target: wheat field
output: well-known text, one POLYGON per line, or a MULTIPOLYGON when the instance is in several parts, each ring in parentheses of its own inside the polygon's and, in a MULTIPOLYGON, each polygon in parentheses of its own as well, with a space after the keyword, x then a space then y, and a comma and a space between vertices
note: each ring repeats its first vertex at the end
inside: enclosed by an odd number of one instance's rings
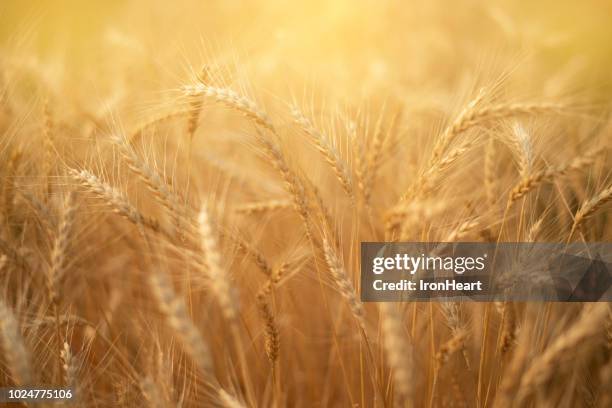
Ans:
POLYGON ((366 241, 609 242, 611 238, 612 161, 612 59, 610 5, 599 0, 580 4, 490 2, 314 1, 309 2, 245 1, 6 2, 0 10, 0 386, 49 385, 74 388, 76 397, 65 406, 100 407, 553 407, 612 406, 612 314, 608 303, 498 303, 450 302, 361 303, 360 296, 360 243, 366 241))

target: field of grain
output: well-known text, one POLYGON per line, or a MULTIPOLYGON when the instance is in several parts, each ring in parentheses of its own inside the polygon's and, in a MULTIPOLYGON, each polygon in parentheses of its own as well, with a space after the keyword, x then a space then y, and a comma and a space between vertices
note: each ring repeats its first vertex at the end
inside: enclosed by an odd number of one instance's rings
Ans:
POLYGON ((358 253, 361 241, 606 242, 612 239, 612 109, 612 32, 610 3, 406 1, 150 1, 64 2, 2 2, 0 12, 0 386, 51 385, 74 388, 77 398, 66 406, 101 407, 555 407, 610 406, 612 402, 612 315, 608 303, 361 303, 358 253))

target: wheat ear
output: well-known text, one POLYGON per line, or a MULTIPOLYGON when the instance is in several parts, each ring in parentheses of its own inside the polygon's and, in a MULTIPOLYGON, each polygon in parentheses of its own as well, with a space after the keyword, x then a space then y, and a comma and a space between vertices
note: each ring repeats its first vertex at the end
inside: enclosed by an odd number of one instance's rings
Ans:
POLYGON ((43 165, 43 175, 45 178, 45 196, 48 197, 51 192, 50 178, 52 169, 52 164, 54 163, 53 156, 54 149, 53 134, 53 130, 54 126, 52 114, 49 107, 49 101, 45 100, 43 107, 43 127, 42 131, 43 139, 43 143, 45 150, 45 155, 43 165))
POLYGON ((488 205, 493 206, 496 201, 496 187, 497 183, 496 168, 496 146, 494 137, 490 137, 485 149, 484 162, 484 186, 488 205))
POLYGON ((508 353, 514 345, 516 338, 517 323, 516 318, 516 312, 512 303, 508 302, 504 302, 502 308, 502 319, 503 323, 502 328, 502 332, 500 338, 499 348, 502 354, 508 353))
POLYGON ((324 237, 323 244, 325 259, 333 280, 340 294, 344 298, 360 328, 365 332, 365 314, 363 305, 357 297, 354 287, 346 273, 342 262, 334 249, 326 237, 324 237))
POLYGON ((479 96, 464 109, 453 123, 445 131, 434 148, 432 156, 432 163, 439 159, 444 151, 452 142, 457 136, 476 126, 496 120, 504 119, 521 115, 528 115, 545 114, 559 111, 560 106, 555 104, 542 103, 509 104, 493 105, 476 109, 476 105, 482 100, 482 96, 479 96))
POLYGON ((270 212, 286 208, 291 206, 291 202, 287 200, 269 200, 267 201, 257 202, 244 204, 240 206, 235 208, 235 212, 245 214, 252 215, 261 213, 266 212, 270 212))
POLYGON ((450 339, 441 345, 435 357, 436 363, 436 371, 438 372, 446 363, 454 353, 463 349, 464 347, 464 342, 467 336, 468 332, 464 329, 460 329, 455 331, 450 339))
POLYGON ((74 169, 69 169, 69 173, 74 179, 78 181, 80 186, 96 196, 111 207, 112 211, 122 216, 137 226, 143 226, 148 228, 155 232, 162 233, 168 236, 171 235, 160 228, 159 224, 156 220, 144 216, 131 204, 125 195, 113 187, 99 179, 97 176, 86 170, 79 171, 74 169))
POLYGON ((169 325, 176 333, 188 353, 193 359, 199 369, 204 373, 211 374, 214 368, 212 359, 209 349, 197 328, 195 326, 188 314, 184 301, 175 294, 172 284, 165 274, 159 271, 154 271, 150 276, 150 281, 151 287, 161 311, 163 312, 169 325))
POLYGON ((609 313, 609 305, 606 303, 598 303, 593 307, 584 309, 578 321, 571 326, 566 332, 557 337, 555 341, 549 346, 538 357, 537 355, 523 375, 520 384, 517 396, 517 400, 519 404, 534 391, 545 384, 552 378, 555 373, 556 368, 560 365, 565 354, 575 347, 594 338, 603 328, 609 313))
POLYGON ((603 190, 595 196, 584 202, 580 208, 575 215, 571 233, 570 232, 570 237, 574 232, 580 228, 585 221, 608 202, 612 200, 612 185, 603 190))
POLYGON ((412 344, 404 338, 404 331, 402 327, 402 319, 391 303, 383 302, 380 307, 381 313, 383 338, 387 361, 393 372, 393 379, 399 399, 407 404, 411 403, 414 391, 413 356, 412 344))
POLYGON ((522 179, 510 192, 508 201, 509 205, 515 202, 543 183, 554 180, 556 177, 563 176, 571 172, 580 170, 593 163, 597 155, 604 151, 601 149, 596 149, 571 161, 569 164, 557 166, 532 173, 522 179))
MULTIPOLYGON (((313 238, 311 224, 308 215, 308 206, 304 187, 299 178, 289 168, 277 144, 257 131, 256 138, 272 162, 275 168, 280 172, 285 184, 286 189, 290 194, 293 200, 294 206, 304 224, 307 237, 313 242, 313 238)), ((276 129, 264 111, 258 108, 256 104, 247 98, 238 94, 230 89, 213 87, 201 84, 190 86, 186 86, 184 89, 187 95, 203 94, 204 96, 211 97, 217 101, 243 114, 257 125, 269 131, 275 136, 277 136, 276 129)))
POLYGON ((291 196, 294 208, 300 217, 306 230, 306 234, 309 240, 313 241, 311 221, 309 215, 309 206, 305 188, 303 183, 299 177, 289 168, 281 151, 277 144, 257 131, 256 136, 259 143, 263 148, 266 154, 272 162, 273 165, 280 174, 284 182, 285 189, 291 196))
POLYGON ((329 138, 318 131, 310 120, 298 109, 294 107, 292 110, 292 115, 295 121, 305 133, 309 135, 313 141, 317 149, 323 156, 334 172, 342 187, 351 200, 354 198, 353 183, 351 175, 347 166, 342 159, 334 146, 330 142, 329 138))
POLYGON ((178 199, 166 182, 152 169, 143 161, 139 158, 134 150, 125 140, 122 136, 114 136, 111 139, 119 148, 130 169, 143 181, 158 203, 162 205, 168 212, 174 220, 175 227, 179 227, 181 219, 180 214, 182 213, 178 199))
POLYGON ((71 230, 74 220, 76 209, 74 192, 69 192, 65 197, 61 212, 58 230, 53 243, 50 259, 50 264, 47 275, 47 279, 48 293, 53 304, 58 305, 60 296, 61 281, 66 272, 66 268, 68 264, 68 259, 67 254, 70 241, 71 230))
POLYGON ((164 399, 157 385, 150 377, 144 377, 140 379, 139 384, 140 389, 147 402, 150 408, 162 408, 166 406, 164 403, 164 399))
POLYGON ((195 84, 197 85, 185 86, 184 89, 185 93, 190 96, 201 95, 212 98, 221 103, 241 113, 259 125, 275 133, 274 126, 264 111, 260 110, 256 104, 247 98, 238 94, 234 91, 226 88, 221 88, 210 86, 203 84, 195 84))
POLYGON ((9 219, 12 215, 15 197, 15 180, 20 166, 23 153, 21 148, 17 148, 12 153, 9 159, 7 173, 4 183, 3 195, 4 205, 5 219, 9 219))
POLYGON ((62 351, 61 352, 61 356, 63 364, 64 374, 64 379, 65 383, 68 387, 72 387, 73 389, 77 387, 78 383, 79 366, 77 357, 73 355, 70 346, 67 342, 64 342, 62 351))
POLYGON ((0 338, 4 351, 4 355, 7 361, 9 370, 16 385, 29 385, 33 379, 29 356, 26 349, 19 327, 18 323, 11 309, 0 298, 0 338))
POLYGON ((383 152, 387 143, 389 135, 395 134, 396 132, 402 117, 402 110, 400 107, 393 115, 387 131, 382 124, 382 114, 375 128, 374 138, 372 142, 372 145, 368 151, 365 170, 364 171, 365 179, 363 182, 363 187, 364 201, 369 204, 371 196, 383 159, 383 152))
POLYGON ((256 296, 257 303, 260 314, 264 322, 265 328, 265 334, 266 338, 265 343, 265 349, 267 357, 273 365, 277 360, 280 348, 280 334, 272 308, 271 304, 268 300, 274 288, 279 282, 284 271, 285 266, 283 265, 265 282, 259 290, 256 296))
POLYGON ((226 408, 245 408, 245 405, 243 404, 233 396, 229 394, 229 393, 222 389, 220 389, 218 393, 219 397, 219 400, 222 406, 226 408))
POLYGON ((219 252, 216 238, 212 228, 207 209, 203 206, 200 211, 198 221, 202 251, 203 251, 205 262, 212 287, 214 293, 225 317, 231 324, 236 324, 237 314, 236 307, 231 295, 231 287, 229 283, 229 278, 221 266, 221 262, 222 258, 219 252))

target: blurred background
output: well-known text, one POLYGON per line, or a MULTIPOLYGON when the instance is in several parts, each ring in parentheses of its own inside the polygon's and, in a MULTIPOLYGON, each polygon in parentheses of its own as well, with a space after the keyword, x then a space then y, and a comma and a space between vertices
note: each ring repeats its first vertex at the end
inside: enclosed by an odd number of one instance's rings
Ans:
MULTIPOLYGON (((63 75, 74 76, 93 71, 107 75, 130 75, 122 70, 112 68, 118 64, 149 64, 153 77, 139 77, 144 86, 148 80, 157 87, 176 83, 177 76, 190 67, 212 58, 223 64, 248 59, 250 75, 283 77, 296 76, 315 83, 334 82, 334 92, 352 96, 386 84, 387 89, 397 88, 399 94, 427 77, 430 87, 445 87, 467 71, 478 71, 484 74, 528 68, 530 60, 537 59, 539 71, 532 76, 535 82, 553 76, 555 80, 579 79, 582 84, 586 80, 601 92, 609 92, 612 57, 612 3, 604 0, 579 2, 539 1, 396 1, 352 0, 287 2, 279 1, 175 1, 170 7, 167 1, 79 1, 75 0, 39 1, 8 1, 0 3, 0 46, 40 59, 56 67, 55 81, 63 75), (117 59, 108 59, 114 50, 117 59)), ((132 72, 142 72, 135 65, 132 72)))

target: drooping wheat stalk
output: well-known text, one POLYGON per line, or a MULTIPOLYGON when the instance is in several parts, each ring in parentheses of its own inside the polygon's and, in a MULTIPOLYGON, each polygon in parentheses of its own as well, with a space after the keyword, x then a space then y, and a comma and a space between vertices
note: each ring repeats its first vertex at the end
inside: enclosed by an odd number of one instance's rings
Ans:
POLYGON ((576 230, 580 229, 584 222, 607 203, 612 200, 612 185, 611 185, 600 192, 583 203, 579 210, 576 213, 574 217, 574 222, 572 226, 570 234, 570 238, 576 230))
POLYGON ((75 169, 69 169, 69 173, 73 178, 79 182, 79 185, 95 195, 104 202, 111 207, 112 211, 122 216, 137 226, 143 226, 148 228, 155 232, 159 232, 169 236, 171 235, 164 231, 156 220, 144 216, 131 204, 125 195, 113 187, 99 179, 97 176, 86 170, 79 171, 75 169))
POLYGON ((297 107, 293 107, 291 111, 294 120, 300 127, 303 131, 311 137, 317 149, 323 156, 334 172, 343 189, 352 201, 354 197, 353 180, 347 165, 343 160, 335 147, 331 143, 328 136, 323 134, 316 129, 314 125, 297 107))
POLYGON ((508 104, 492 105, 475 109, 482 99, 482 93, 466 107, 452 124, 445 131, 434 148, 432 156, 432 163, 438 160, 446 149, 454 140, 459 135, 474 127, 493 121, 525 115, 531 115, 548 114, 560 111, 561 107, 557 104, 549 103, 526 103, 508 104))
POLYGON ((434 162, 422 173, 418 176, 416 180, 405 193, 401 196, 400 201, 409 201, 418 197, 426 197, 432 194, 440 185, 439 181, 446 171, 454 164, 475 145, 475 141, 471 140, 453 149, 434 162))
POLYGON ((174 225, 177 229, 181 226, 182 216, 184 212, 176 195, 167 184, 149 165, 139 158, 134 150, 122 136, 117 135, 110 138, 114 144, 118 146, 130 169, 142 180, 154 197, 156 201, 165 208, 174 221, 174 225))
POLYGON ((280 174, 284 182, 286 191, 289 193, 292 199, 294 208, 300 217, 305 227, 307 237, 312 241, 314 238, 312 234, 312 227, 309 212, 309 207, 306 190, 303 182, 288 166, 280 149, 273 141, 263 135, 257 131, 256 136, 259 143, 262 147, 274 166, 280 174))
POLYGON ((510 192, 508 200, 509 205, 515 202, 543 183, 551 181, 558 177, 563 176, 569 173, 580 170, 592 164, 597 156, 604 151, 601 147, 576 158, 566 165, 562 165, 556 166, 539 171, 533 172, 522 179, 510 192))
POLYGON ((201 95, 212 98, 221 103, 243 114, 257 124, 275 133, 275 128, 265 112, 259 109, 257 105, 249 99, 228 88, 219 88, 200 83, 195 85, 185 86, 184 91, 189 96, 201 95))
MULTIPOLYGON (((277 143, 256 130, 256 139, 274 166, 281 175, 285 183, 285 188, 292 198, 295 209, 298 213, 303 222, 306 232, 307 237, 314 242, 313 239, 311 222, 308 215, 308 204, 306 196, 306 191, 302 182, 295 172, 290 169, 280 148, 277 143)), ((201 94, 210 97, 232 109, 239 111, 252 121, 257 125, 271 133, 274 137, 278 137, 276 130, 268 115, 253 102, 247 98, 238 94, 230 89, 213 87, 203 84, 192 85, 184 88, 187 95, 192 95, 201 94)))

